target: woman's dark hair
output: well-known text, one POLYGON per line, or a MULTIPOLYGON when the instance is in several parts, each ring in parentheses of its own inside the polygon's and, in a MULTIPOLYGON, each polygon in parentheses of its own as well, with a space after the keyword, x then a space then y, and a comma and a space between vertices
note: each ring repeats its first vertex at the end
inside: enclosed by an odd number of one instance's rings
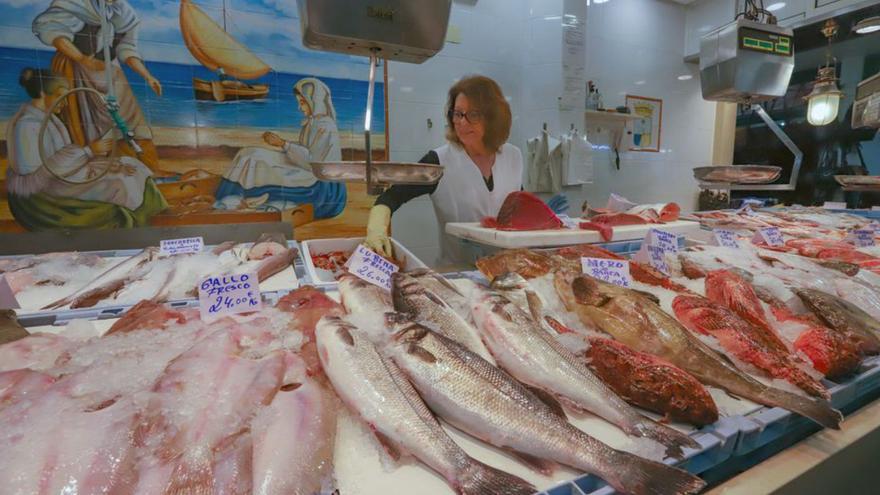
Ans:
POLYGON ((462 145, 455 132, 452 116, 456 99, 459 94, 466 95, 473 108, 482 114, 485 127, 483 142, 487 149, 493 152, 498 152, 509 137, 512 120, 510 106, 505 98, 499 85, 493 80, 484 76, 469 76, 459 81, 450 88, 446 107, 447 129, 446 136, 449 141, 462 145))
POLYGON ((49 69, 26 68, 21 71, 19 79, 19 83, 31 98, 39 98, 41 93, 50 94, 60 85, 66 86, 67 83, 65 79, 55 74, 49 69))

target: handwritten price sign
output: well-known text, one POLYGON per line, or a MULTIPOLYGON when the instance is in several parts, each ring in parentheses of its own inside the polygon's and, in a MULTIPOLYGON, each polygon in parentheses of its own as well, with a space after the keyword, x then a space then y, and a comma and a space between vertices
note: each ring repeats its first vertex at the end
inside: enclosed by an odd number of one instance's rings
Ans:
POLYGON ((185 238, 162 240, 160 242, 160 253, 164 255, 191 254, 198 253, 202 251, 204 247, 203 237, 192 237, 190 238, 185 238))
POLYGON ((713 229, 714 238, 716 243, 718 246, 736 249, 740 247, 737 241, 737 237, 735 232, 729 230, 721 229, 713 229))
POLYGON ((603 281, 624 287, 630 287, 632 281, 629 268, 629 262, 624 260, 616 260, 599 258, 581 257, 583 273, 603 281))
POLYGON ((875 245, 875 231, 872 229, 859 229, 850 231, 848 236, 848 241, 853 243, 857 247, 871 247, 875 245))
POLYGON ((391 274, 399 270, 397 266, 373 251, 359 244, 347 263, 348 271, 361 279, 390 291, 391 289, 391 274))
POLYGON ((767 245, 775 247, 784 246, 785 242, 782 234, 777 227, 766 227, 768 228, 763 228, 756 232, 752 240, 753 243, 758 243, 763 240, 767 245))
POLYGON ((666 260, 667 253, 678 253, 679 235, 657 229, 651 229, 646 236, 644 241, 639 251, 633 256, 633 260, 648 264, 665 274, 669 275, 671 270, 666 260))
POLYGON ((210 321, 225 316, 242 313, 259 311, 262 306, 258 280, 254 273, 246 273, 216 277, 210 277, 204 280, 199 286, 200 313, 202 321, 210 321))

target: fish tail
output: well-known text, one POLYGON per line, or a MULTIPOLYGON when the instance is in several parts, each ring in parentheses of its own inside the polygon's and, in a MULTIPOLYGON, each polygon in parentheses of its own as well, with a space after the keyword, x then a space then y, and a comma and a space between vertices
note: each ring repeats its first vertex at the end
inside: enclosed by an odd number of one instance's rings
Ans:
POLYGON ((684 456, 683 448, 685 447, 697 450, 701 448, 700 444, 686 434, 680 432, 671 428, 649 420, 638 423, 633 434, 656 441, 666 448, 665 455, 681 460, 684 456))
POLYGON ((463 495, 531 495, 538 490, 530 483, 518 477, 484 464, 473 459, 464 471, 460 473, 454 485, 458 494, 463 495))
POLYGON ((212 495, 214 478, 212 462, 212 456, 204 452, 192 453, 183 456, 175 467, 163 495, 212 495))
POLYGON ((816 422, 825 427, 839 430, 843 417, 840 411, 833 408, 829 402, 825 400, 802 396, 776 389, 767 388, 761 395, 761 398, 765 399, 767 403, 784 408, 802 415, 816 422))
POLYGON ((633 495, 681 495, 697 493, 706 486, 706 482, 692 474, 680 469, 633 455, 620 452, 618 454, 626 457, 619 460, 612 471, 615 475, 604 478, 608 483, 618 491, 633 495))

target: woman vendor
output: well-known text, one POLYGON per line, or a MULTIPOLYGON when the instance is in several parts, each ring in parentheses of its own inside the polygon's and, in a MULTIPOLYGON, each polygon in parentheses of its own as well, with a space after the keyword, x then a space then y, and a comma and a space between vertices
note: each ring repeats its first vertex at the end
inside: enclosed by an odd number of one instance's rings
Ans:
POLYGON ((345 206, 347 197, 345 185, 341 183, 318 181, 312 172, 310 161, 341 161, 341 152, 339 134, 330 89, 317 78, 303 78, 292 87, 299 106, 305 116, 297 140, 287 141, 271 131, 264 133, 263 138, 266 143, 281 149, 280 151, 255 147, 244 148, 236 155, 230 168, 224 175, 215 195, 217 199, 215 207, 221 209, 233 209, 245 207, 281 211, 306 205, 311 205, 314 219, 331 218, 341 213, 345 206))
POLYGON ((468 261, 460 248, 460 244, 443 232, 446 222, 479 222, 483 217, 496 216, 507 195, 522 188, 523 159, 519 148, 506 142, 509 136, 512 118, 510 108, 498 84, 492 79, 480 75, 461 79, 449 89, 447 104, 447 143, 429 152, 420 162, 438 164, 444 167, 443 176, 437 184, 426 186, 394 185, 378 197, 369 215, 365 244, 382 255, 391 256, 392 252, 388 231, 392 213, 409 200, 425 194, 430 194, 440 229, 441 249, 440 263, 446 265, 468 261))
MULTIPOLYGON (((121 116, 143 150, 139 158, 154 171, 158 172, 158 157, 152 141, 152 134, 120 64, 124 62, 143 79, 156 95, 162 95, 162 86, 146 67, 138 49, 138 29, 140 22, 134 10, 126 0, 53 0, 49 7, 34 19, 32 27, 34 33, 43 43, 56 49, 57 53, 52 62, 52 71, 65 77, 72 87, 85 87, 95 89, 104 95, 108 93, 103 50, 108 39, 113 75, 113 85, 121 116), (101 29, 102 7, 106 8, 107 32, 101 29)), ((80 92, 68 104, 62 117, 69 130, 73 142, 82 145, 95 141, 115 126, 102 101, 96 94, 80 92)), ((120 152, 132 156, 136 154, 124 141, 119 143, 120 152)))
MULTIPOLYGON (((112 149, 113 141, 108 137, 98 137, 84 146, 74 143, 60 119, 55 115, 49 116, 42 143, 44 162, 39 149, 40 129, 49 109, 68 89, 68 82, 45 69, 26 68, 22 72, 18 81, 32 100, 23 104, 7 126, 8 165, 7 174, 8 202, 11 211, 17 222, 29 230, 46 230, 56 228, 101 228, 145 226, 149 218, 167 208, 167 204, 152 179, 150 170, 141 162, 131 157, 121 157, 114 160, 102 157, 112 149), (56 177, 52 172, 71 181, 65 182, 56 177)), ((55 110, 60 111, 64 103, 55 106, 55 110)))

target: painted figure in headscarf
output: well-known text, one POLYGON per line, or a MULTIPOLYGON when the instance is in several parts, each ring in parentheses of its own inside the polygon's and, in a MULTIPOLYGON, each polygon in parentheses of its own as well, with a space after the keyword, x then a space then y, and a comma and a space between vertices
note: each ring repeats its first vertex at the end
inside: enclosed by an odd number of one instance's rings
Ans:
MULTIPOLYGON (((107 95, 108 89, 104 63, 104 48, 108 41, 114 89, 120 107, 119 113, 144 151, 139 158, 153 170, 158 172, 158 157, 152 141, 152 134, 120 64, 124 63, 141 76, 156 95, 162 95, 162 86, 146 67, 138 49, 138 30, 140 21, 128 0, 53 0, 48 8, 34 19, 32 26, 34 34, 45 44, 58 50, 52 62, 52 71, 65 77, 72 87, 89 87, 107 95), (107 33, 101 29, 102 3, 107 27, 107 33)), ((114 125, 100 98, 92 93, 80 92, 70 98, 62 117, 75 143, 84 145, 104 135, 114 125)), ((123 141, 119 143, 120 153, 135 156, 134 151, 123 141)))
POLYGON ((281 148, 281 152, 252 146, 239 151, 217 190, 215 207, 219 209, 233 209, 256 205, 260 209, 283 211, 305 205, 312 205, 315 219, 335 217, 342 212, 346 203, 346 186, 341 183, 319 181, 311 172, 310 161, 341 161, 341 151, 335 113, 329 88, 320 80, 313 78, 303 78, 294 85, 293 92, 305 117, 297 141, 286 141, 273 132, 265 132, 263 137, 267 144, 281 148))
MULTIPOLYGON (((22 70, 19 81, 30 98, 7 124, 8 167, 6 177, 8 205, 16 221, 29 230, 45 230, 59 228, 108 228, 146 226, 150 217, 168 207, 152 178, 150 170, 141 162, 131 157, 123 156, 112 160, 104 156, 113 148, 112 138, 100 136, 83 146, 74 142, 61 120, 56 115, 50 115, 40 144, 40 130, 49 109, 68 89, 68 82, 46 69, 27 69, 22 70), (65 177, 69 182, 61 181, 57 176, 65 177)), ((59 113, 65 105, 62 101, 54 109, 59 113)))

